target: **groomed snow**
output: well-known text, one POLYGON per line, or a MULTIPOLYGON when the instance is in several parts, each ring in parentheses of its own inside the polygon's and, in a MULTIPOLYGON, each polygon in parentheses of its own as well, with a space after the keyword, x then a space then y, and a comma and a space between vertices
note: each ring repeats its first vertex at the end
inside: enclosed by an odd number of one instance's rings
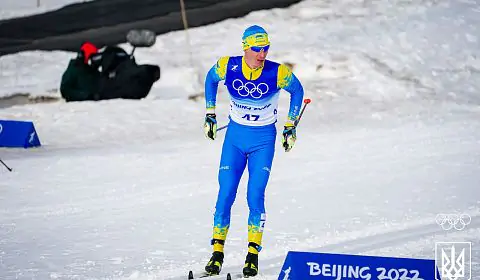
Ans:
MULTIPOLYGON (((189 31, 194 56, 194 66, 190 65, 185 33, 181 31, 160 35, 154 48, 137 50, 137 61, 160 64, 163 76, 146 99, 138 101, 119 100, 71 103, 60 102, 12 107, 0 110, 0 119, 33 120, 44 147, 30 150, 0 149, 0 156, 15 172, 0 169, 0 279, 182 279, 190 269, 202 270, 210 255, 211 226, 217 190, 217 172, 224 130, 213 143, 203 136, 204 101, 188 101, 187 96, 201 92, 205 72, 221 55, 240 55, 240 35, 247 25, 262 24, 269 32, 272 43, 269 59, 295 64, 294 71, 305 87, 306 97, 313 98, 298 129, 298 142, 290 154, 282 151, 278 135, 277 150, 267 193, 267 221, 258 279, 276 279, 287 250, 351 253, 399 257, 433 258, 434 243, 440 241, 473 241, 473 280, 480 275, 478 244, 480 237, 478 185, 480 180, 479 32, 480 6, 473 1, 331 1, 306 0, 290 8, 254 12, 241 19, 231 19, 189 31), (438 213, 468 213, 473 219, 463 232, 445 231, 434 222, 438 213)), ((8 95, 15 92, 60 96, 51 90, 58 87, 62 71, 74 54, 63 52, 27 52, 0 57, 0 95, 8 95)), ((232 213, 232 225, 226 247, 225 271, 240 271, 246 252, 246 223, 248 211, 245 199, 245 172, 232 213)), ((220 125, 226 123, 228 111, 225 89, 221 87, 217 109, 220 125)), ((282 126, 288 106, 288 93, 283 93, 280 100, 278 129, 282 126)))

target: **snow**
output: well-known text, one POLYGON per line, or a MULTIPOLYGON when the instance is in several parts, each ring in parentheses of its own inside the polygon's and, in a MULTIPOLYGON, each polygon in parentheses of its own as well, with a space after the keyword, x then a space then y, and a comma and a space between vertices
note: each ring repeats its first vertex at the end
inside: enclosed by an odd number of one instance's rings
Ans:
POLYGON ((89 2, 94 0, 2 0, 0 13, 0 20, 8 19, 17 17, 26 16, 43 13, 61 8, 67 5, 75 3, 89 2))
MULTIPOLYGON (((195 57, 191 66, 184 31, 173 32, 158 36, 155 47, 137 50, 137 60, 162 66, 162 77, 146 99, 138 101, 118 100, 72 103, 60 102, 10 107, 0 111, 0 119, 33 120, 44 147, 32 150, 0 149, 1 157, 15 172, 0 169, 0 279, 183 279, 189 270, 202 270, 210 255, 211 226, 217 190, 217 171, 224 131, 219 132, 219 139, 212 143, 203 137, 204 102, 186 100, 188 95, 202 92, 201 83, 207 70, 220 56, 241 54, 239 40, 244 27, 260 22, 269 32, 273 44, 268 58, 281 62, 290 62, 312 100, 298 129, 298 141, 290 154, 282 151, 279 140, 266 196, 267 221, 260 261, 261 275, 254 279, 276 279, 288 250, 363 254, 399 257, 434 258, 434 243, 441 241, 471 241, 473 245, 473 279, 479 279, 480 205, 477 191, 480 180, 480 72, 478 30, 480 7, 475 1, 323 1, 307 0, 289 8, 254 12, 241 19, 232 19, 188 31, 195 57), (468 213, 473 221, 463 232, 445 231, 434 222, 438 213, 468 213)), ((51 89, 58 88, 61 73, 73 54, 64 52, 25 52, 0 58, 0 95, 8 95, 14 92, 60 96, 51 89)), ((245 199, 246 172, 232 211, 232 224, 226 246, 225 271, 240 272, 246 252, 246 223, 248 211, 245 199)), ((226 123, 228 106, 224 88, 220 86, 218 112, 220 125, 226 123)), ((282 94, 280 100, 278 129, 282 126, 288 106, 288 94, 282 94)))

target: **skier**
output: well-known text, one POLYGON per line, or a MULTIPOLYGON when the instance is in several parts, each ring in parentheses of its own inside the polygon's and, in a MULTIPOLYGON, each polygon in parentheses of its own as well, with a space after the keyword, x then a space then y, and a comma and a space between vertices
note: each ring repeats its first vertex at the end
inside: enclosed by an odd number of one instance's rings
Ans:
POLYGON ((247 200, 249 209, 248 226, 248 250, 243 271, 244 277, 255 276, 258 272, 258 255, 261 249, 262 237, 266 218, 264 201, 265 191, 271 170, 275 149, 277 109, 280 90, 283 89, 290 93, 290 103, 288 115, 283 131, 282 144, 286 152, 291 150, 296 140, 296 131, 295 122, 298 117, 304 94, 303 87, 297 78, 287 66, 266 59, 270 45, 267 32, 261 26, 253 25, 245 30, 242 37, 244 56, 221 57, 208 72, 205 83, 206 114, 204 128, 205 136, 214 141, 216 137, 217 125, 215 110, 218 83, 223 80, 230 95, 229 123, 222 149, 218 178, 220 187, 215 208, 212 243, 214 252, 205 268, 207 273, 212 275, 220 273, 224 257, 224 246, 230 224, 231 208, 234 202, 240 179, 247 164, 249 175, 247 190, 247 200))

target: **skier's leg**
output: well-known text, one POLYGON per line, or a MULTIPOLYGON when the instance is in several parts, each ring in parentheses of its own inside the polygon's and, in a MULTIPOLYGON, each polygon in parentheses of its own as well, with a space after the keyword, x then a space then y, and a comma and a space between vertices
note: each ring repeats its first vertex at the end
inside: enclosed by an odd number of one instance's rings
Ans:
POLYGON ((247 190, 247 200, 250 212, 249 211, 248 226, 248 253, 246 257, 245 264, 243 271, 244 276, 248 277, 257 275, 258 271, 258 254, 261 249, 262 238, 266 218, 265 207, 265 191, 269 179, 274 153, 274 140, 273 143, 266 144, 261 148, 250 153, 248 159, 249 180, 247 190))
MULTIPOLYGON (((254 243, 260 246, 262 241, 262 236, 266 218, 265 207, 265 192, 269 178, 275 151, 274 142, 265 145, 261 148, 249 154, 248 165, 249 177, 247 189, 247 200, 249 208, 248 229, 248 239, 249 243, 254 243)), ((252 248, 248 249, 254 253, 258 253, 258 249, 252 248)))
POLYGON ((224 255, 223 250, 228 231, 230 224, 231 209, 235 199, 240 180, 246 165, 246 154, 235 144, 236 136, 234 132, 235 128, 230 127, 226 135, 222 150, 218 178, 220 188, 218 194, 215 208, 212 245, 213 245, 213 253, 205 269, 208 274, 219 274, 222 267, 224 255))
MULTIPOLYGON (((220 240, 224 241, 226 238, 230 224, 230 219, 231 209, 236 197, 238 186, 242 175, 246 165, 246 154, 235 145, 232 137, 227 134, 223 147, 218 176, 219 186, 220 186, 215 207, 213 237, 214 240, 220 240)), ((217 244, 214 244, 214 251, 223 251, 223 244, 217 244)))

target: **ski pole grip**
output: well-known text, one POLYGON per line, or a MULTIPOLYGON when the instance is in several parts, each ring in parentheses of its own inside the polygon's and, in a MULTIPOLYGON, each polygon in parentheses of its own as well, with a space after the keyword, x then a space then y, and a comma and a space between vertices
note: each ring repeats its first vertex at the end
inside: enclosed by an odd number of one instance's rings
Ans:
POLYGON ((298 125, 301 119, 306 107, 311 101, 311 99, 307 98, 308 99, 304 99, 304 105, 301 111, 298 119, 296 120, 295 125, 296 126, 298 125))

